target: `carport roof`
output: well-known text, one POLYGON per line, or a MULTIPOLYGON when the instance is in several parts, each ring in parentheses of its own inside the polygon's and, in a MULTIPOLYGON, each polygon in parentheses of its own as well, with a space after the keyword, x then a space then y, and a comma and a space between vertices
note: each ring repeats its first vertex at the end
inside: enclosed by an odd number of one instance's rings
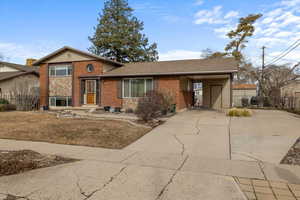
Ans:
POLYGON ((102 77, 114 77, 133 76, 137 76, 160 75, 179 75, 202 74, 217 74, 232 73, 237 72, 238 68, 238 64, 234 58, 216 58, 212 59, 199 59, 185 60, 165 61, 153 62, 133 63, 129 63, 124 65, 124 66, 108 72, 100 76, 102 77))

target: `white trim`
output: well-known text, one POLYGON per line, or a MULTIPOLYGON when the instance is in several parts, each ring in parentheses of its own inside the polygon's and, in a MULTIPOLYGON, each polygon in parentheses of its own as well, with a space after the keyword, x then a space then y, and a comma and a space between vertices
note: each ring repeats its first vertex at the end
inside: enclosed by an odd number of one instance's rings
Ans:
POLYGON ((150 80, 152 80, 152 89, 154 89, 154 82, 152 77, 145 77, 141 78, 123 78, 122 81, 122 98, 126 99, 127 98, 140 98, 138 97, 132 97, 131 94, 131 81, 134 80, 142 80, 140 79, 144 80, 144 90, 146 93, 147 89, 147 82, 145 81, 150 80), (124 92, 125 94, 125 86, 124 82, 125 80, 129 80, 129 97, 125 97, 124 92))
POLYGON ((49 103, 49 107, 72 107, 72 105, 70 105, 69 106, 68 101, 70 98, 72 102, 72 96, 49 96, 49 100, 48 98, 49 103), (56 104, 57 98, 66 98, 66 106, 57 106, 56 104), (51 105, 51 98, 54 98, 55 100, 55 106, 51 105))
POLYGON ((97 105, 96 99, 97 97, 96 98, 97 94, 97 80, 92 79, 90 80, 85 80, 85 86, 84 101, 84 105, 97 105), (88 94, 87 89, 87 84, 89 81, 93 81, 95 83, 94 86, 94 104, 89 104, 87 103, 87 99, 88 95, 86 94, 88 94))
POLYGON ((72 76, 73 71, 73 67, 72 64, 52 64, 50 65, 49 66, 48 73, 49 77, 68 77, 72 76), (56 68, 65 68, 66 74, 67 75, 56 75, 56 68), (55 75, 51 75, 51 68, 54 68, 54 71, 55 75), (68 74, 69 66, 71 69, 71 73, 69 76, 68 74))

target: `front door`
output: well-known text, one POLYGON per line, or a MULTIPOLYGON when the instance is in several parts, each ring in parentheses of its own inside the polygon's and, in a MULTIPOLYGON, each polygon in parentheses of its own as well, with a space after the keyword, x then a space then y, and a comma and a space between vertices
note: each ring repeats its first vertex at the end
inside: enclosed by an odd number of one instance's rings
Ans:
POLYGON ((211 86, 211 101, 210 105, 211 103, 211 108, 216 110, 220 110, 222 107, 222 86, 218 85, 213 85, 215 86, 211 86))
POLYGON ((89 104, 96 104, 96 80, 86 80, 86 103, 89 104))

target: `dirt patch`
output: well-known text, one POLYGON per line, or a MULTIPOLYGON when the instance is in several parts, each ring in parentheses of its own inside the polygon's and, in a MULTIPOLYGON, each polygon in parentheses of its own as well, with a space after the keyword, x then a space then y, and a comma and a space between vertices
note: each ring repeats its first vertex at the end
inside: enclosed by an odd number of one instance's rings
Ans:
POLYGON ((294 145, 291 147, 286 156, 282 159, 281 164, 299 165, 300 165, 300 138, 298 138, 294 145))
POLYGON ((10 151, 0 150, 0 176, 2 176, 16 174, 35 169, 53 166, 61 164, 73 162, 78 160, 67 158, 66 158, 54 155, 44 155, 34 151, 28 150, 10 151))
POLYGON ((11 139, 48 142, 61 144, 84 145, 82 146, 100 147, 116 149, 120 149, 125 147, 144 135, 152 129, 142 126, 135 126, 125 121, 109 120, 98 120, 75 118, 58 118, 54 115, 41 112, 1 112, 0 115, 1 127, 0 134, 0 138, 5 139, 11 139))

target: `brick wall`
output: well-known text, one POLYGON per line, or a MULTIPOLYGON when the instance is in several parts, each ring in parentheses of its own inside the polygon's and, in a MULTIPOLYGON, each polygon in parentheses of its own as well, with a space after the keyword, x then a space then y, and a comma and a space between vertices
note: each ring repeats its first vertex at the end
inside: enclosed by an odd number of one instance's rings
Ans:
POLYGON ((43 106, 47 106, 49 102, 48 101, 48 64, 41 64, 39 69, 40 77, 40 103, 41 107, 43 106))
POLYGON ((73 103, 75 107, 81 106, 80 98, 81 98, 80 80, 79 78, 80 76, 89 75, 98 75, 103 74, 103 63, 99 61, 80 61, 78 62, 73 62, 73 103), (88 72, 86 68, 86 67, 88 64, 92 64, 94 67, 94 71, 92 72, 88 72))
MULTIPOLYGON (((190 106, 192 103, 192 91, 189 92, 181 90, 180 81, 180 77, 178 76, 161 76, 163 77, 158 77, 154 80, 158 82, 158 90, 172 96, 174 100, 178 110, 180 110, 190 106)), ((118 98, 117 84, 120 79, 118 79, 107 78, 100 80, 103 82, 102 83, 101 106, 110 106, 117 107, 130 108, 135 109, 136 105, 138 101, 138 98, 128 98, 124 99, 118 98)))
POLYGON ((120 98, 118 98, 118 81, 121 79, 106 78, 101 80, 101 106, 107 106, 118 107, 122 107, 122 99, 120 98))

